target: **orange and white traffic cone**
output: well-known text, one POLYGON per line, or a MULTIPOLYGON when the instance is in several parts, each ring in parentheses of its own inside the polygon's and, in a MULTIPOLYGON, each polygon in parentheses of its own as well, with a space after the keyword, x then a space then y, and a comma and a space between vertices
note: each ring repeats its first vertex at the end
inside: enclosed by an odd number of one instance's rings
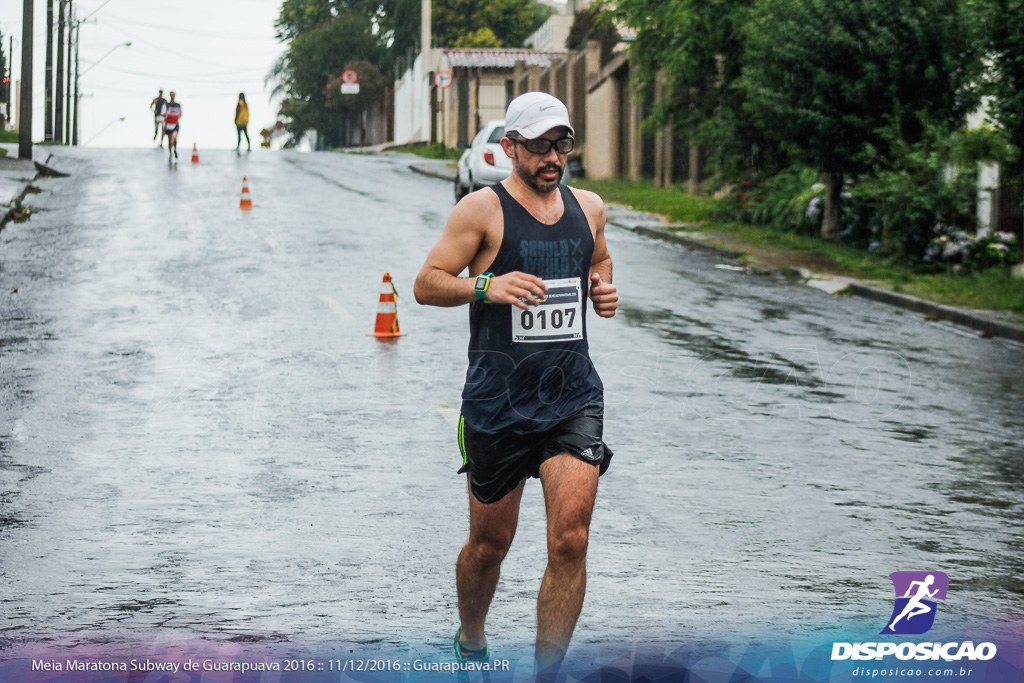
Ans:
POLYGON ((243 177, 243 185, 240 204, 240 210, 248 210, 253 208, 252 202, 250 196, 249 189, 247 181, 247 177, 243 177))
POLYGON ((398 294, 389 273, 385 273, 382 282, 374 332, 372 336, 380 338, 390 338, 403 336, 400 331, 397 316, 397 302, 398 294))
POLYGON ((195 142, 194 145, 191 160, 192 163, 199 163, 199 158, 197 150, 197 146, 195 142))

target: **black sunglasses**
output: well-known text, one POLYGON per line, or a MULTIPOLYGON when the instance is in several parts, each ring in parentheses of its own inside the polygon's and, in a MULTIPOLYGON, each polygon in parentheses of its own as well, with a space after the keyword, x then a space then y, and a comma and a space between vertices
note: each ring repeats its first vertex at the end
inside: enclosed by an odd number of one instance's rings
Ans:
POLYGON ((553 140, 542 138, 524 140, 517 137, 508 136, 510 140, 521 145, 529 152, 536 155, 546 155, 554 147, 559 154, 567 154, 574 149, 574 139, 568 136, 553 140))

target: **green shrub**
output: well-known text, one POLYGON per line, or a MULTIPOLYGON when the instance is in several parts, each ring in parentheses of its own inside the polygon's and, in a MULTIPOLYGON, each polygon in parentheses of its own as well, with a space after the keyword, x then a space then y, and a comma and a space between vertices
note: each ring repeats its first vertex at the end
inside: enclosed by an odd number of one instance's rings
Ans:
POLYGON ((865 204, 878 219, 873 242, 883 252, 912 264, 932 260, 936 257, 934 240, 945 237, 942 250, 949 250, 952 243, 967 245, 976 222, 977 166, 980 160, 1005 158, 1007 146, 994 131, 950 131, 943 125, 932 125, 922 117, 922 135, 918 142, 907 142, 894 125, 881 132, 887 150, 869 145, 863 155, 872 170, 856 178, 851 187, 853 197, 865 204))
POLYGON ((824 186, 819 183, 818 175, 812 168, 797 165, 790 167, 775 175, 761 181, 751 180, 744 181, 734 189, 736 211, 736 219, 756 225, 769 225, 779 229, 803 233, 813 232, 820 225, 824 186))

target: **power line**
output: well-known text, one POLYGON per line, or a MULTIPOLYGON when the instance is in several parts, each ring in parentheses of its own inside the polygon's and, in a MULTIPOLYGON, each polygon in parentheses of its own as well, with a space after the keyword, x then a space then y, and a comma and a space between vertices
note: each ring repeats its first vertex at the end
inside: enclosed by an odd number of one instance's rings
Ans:
POLYGON ((204 76, 193 76, 167 73, 169 72, 159 73, 143 72, 125 69, 105 64, 99 64, 97 68, 143 77, 159 79, 170 79, 188 82, 194 82, 201 83, 205 82, 214 83, 222 82, 226 78, 236 77, 247 78, 256 78, 258 77, 246 75, 260 73, 265 75, 266 71, 262 69, 254 69, 238 70, 221 74, 211 74, 204 76))
POLYGON ((166 31, 188 36, 197 35, 204 35, 226 40, 239 41, 247 41, 266 42, 267 38, 260 38, 249 35, 235 35, 217 31, 204 31, 192 28, 176 27, 133 20, 107 14, 105 16, 127 24, 139 26, 157 30, 166 31))
MULTIPOLYGON (((218 98, 237 99, 238 88, 233 86, 231 89, 212 91, 186 92, 183 100, 198 99, 211 99, 218 98)), ((106 90, 139 96, 146 97, 143 90, 139 88, 128 88, 100 83, 94 83, 90 82, 88 86, 90 88, 100 90, 106 90)), ((259 89, 249 89, 249 92, 269 93, 269 90, 259 89)))
MULTIPOLYGON (((128 30, 121 26, 106 21, 103 26, 113 29, 132 39, 132 41, 158 51, 162 54, 166 54, 168 47, 167 45, 159 45, 136 37, 136 33, 128 30)), ((232 69, 231 65, 193 57, 187 53, 180 53, 175 55, 175 60, 183 60, 192 62, 206 67, 215 66, 227 69, 232 69)), ((255 51, 249 54, 265 56, 267 51, 255 51)), ((231 54, 238 55, 247 53, 239 53, 234 50, 231 54)))

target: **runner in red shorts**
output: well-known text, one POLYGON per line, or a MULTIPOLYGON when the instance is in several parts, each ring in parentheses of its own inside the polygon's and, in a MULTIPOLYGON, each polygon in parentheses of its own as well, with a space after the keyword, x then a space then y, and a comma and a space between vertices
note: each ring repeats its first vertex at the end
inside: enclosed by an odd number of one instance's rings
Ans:
POLYGON ((182 115, 181 105, 175 99, 175 91, 169 92, 169 100, 166 105, 165 114, 164 130, 168 138, 169 160, 173 154, 174 159, 178 159, 177 146, 177 142, 180 130, 179 121, 182 115))

